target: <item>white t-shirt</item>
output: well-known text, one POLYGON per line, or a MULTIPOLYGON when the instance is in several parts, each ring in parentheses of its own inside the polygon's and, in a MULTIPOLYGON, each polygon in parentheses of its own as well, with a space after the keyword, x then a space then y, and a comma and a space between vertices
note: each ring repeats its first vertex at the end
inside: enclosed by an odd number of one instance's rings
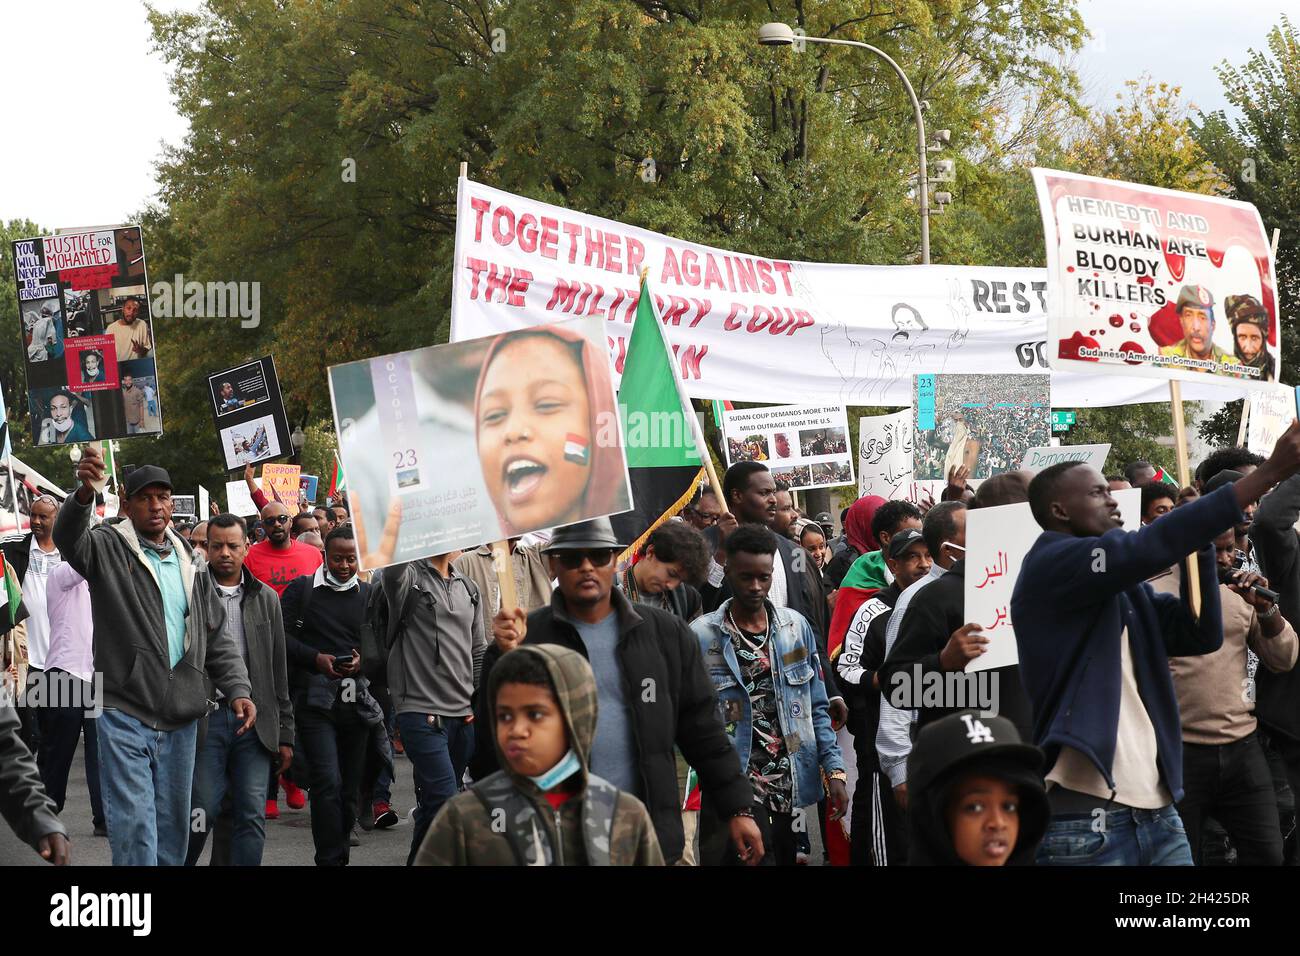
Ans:
MULTIPOLYGON (((1155 729, 1142 700, 1135 676, 1127 628, 1121 634, 1121 690, 1116 745, 1111 773, 1116 785, 1114 801, 1138 809, 1158 809, 1172 803, 1172 796, 1161 780, 1158 764, 1158 745, 1155 729)), ((1045 780, 1072 790, 1105 799, 1110 797, 1110 789, 1092 761, 1074 748, 1062 747, 1056 762, 1045 780)))
POLYGON ((30 667, 45 670, 45 660, 49 650, 50 632, 46 599, 47 579, 50 571, 63 561, 57 549, 48 553, 42 550, 33 536, 30 550, 29 565, 22 583, 22 600, 30 616, 26 621, 29 662, 30 667))
POLYGON ((773 572, 771 584, 768 598, 774 606, 783 608, 788 607, 788 588, 784 563, 780 549, 774 553, 773 572))

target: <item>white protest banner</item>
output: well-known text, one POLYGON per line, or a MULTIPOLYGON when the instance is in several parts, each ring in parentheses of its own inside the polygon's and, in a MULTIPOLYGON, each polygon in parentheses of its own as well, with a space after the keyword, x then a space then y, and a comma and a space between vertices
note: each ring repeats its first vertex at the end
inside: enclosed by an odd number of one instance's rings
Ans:
POLYGON ((989 642, 985 653, 969 662, 965 670, 969 673, 1002 667, 1018 662, 1018 653, 1010 610, 1011 596, 1025 556, 1042 532, 1027 502, 972 510, 966 514, 966 541, 967 547, 964 582, 965 620, 980 625, 989 642))
MULTIPOLYGON (((1010 607, 1012 594, 1026 555, 1043 530, 1034 518, 1028 502, 971 510, 966 514, 966 539, 967 547, 964 583, 965 621, 980 624, 989 641, 986 652, 969 663, 965 670, 969 673, 1003 667, 1019 662, 1010 607)), ((1136 531, 1140 526, 1141 488, 1111 492, 1120 507, 1124 531, 1136 531)))
POLYGON ((861 417, 859 421, 858 460, 859 497, 876 495, 889 499, 904 498, 912 478, 913 463, 912 458, 912 413, 909 409, 890 415, 861 417))
POLYGON ((1069 461, 1082 463, 1092 467, 1104 474, 1106 461, 1111 447, 1110 443, 1067 445, 1029 448, 1019 468, 1036 473, 1055 464, 1069 461))
POLYGON ((1269 388, 1251 393, 1247 435, 1247 446, 1249 451, 1266 457, 1271 455, 1277 440, 1296 418, 1296 390, 1286 385, 1276 384, 1269 388))
MULTIPOLYGON (((1047 372, 1047 270, 964 266, 876 266, 791 262, 713 248, 517 196, 462 178, 459 187, 450 339, 459 341, 585 315, 602 320, 617 387, 639 298, 639 270, 647 267, 668 342, 674 353, 686 393, 693 398, 788 403, 793 398, 807 403, 900 406, 909 404, 913 374, 1047 372)), ((1167 401, 1167 390, 1156 382, 1053 372, 1053 398, 1063 407, 1126 404, 1139 401, 1167 401)), ((1242 390, 1201 385, 1184 389, 1186 399, 1233 400, 1242 390)))
POLYGON ((724 433, 728 466, 740 461, 760 461, 767 464, 775 481, 784 482, 795 490, 853 483, 853 470, 848 448, 847 410, 842 406, 777 406, 773 407, 726 410, 724 414, 724 433))
POLYGON ((245 482, 241 480, 226 483, 227 504, 229 513, 243 517, 257 515, 259 511, 254 503, 249 490, 245 482))
POLYGON ((202 520, 206 520, 210 515, 210 496, 205 486, 200 485, 197 492, 198 506, 198 517, 202 520))
POLYGON ((606 360, 604 330, 597 319, 586 318, 480 339, 412 350, 329 367, 328 374, 341 457, 354 510, 359 552, 366 570, 453 551, 630 510, 632 499, 620 418, 606 360), (394 538, 382 533, 397 508, 401 511, 394 538))
POLYGON ((1045 231, 1050 290, 1049 355, 1053 368, 1147 376, 1201 383, 1214 378, 1240 387, 1276 381, 1281 360, 1277 287, 1272 254, 1258 210, 1244 202, 1044 169, 1032 169, 1045 231))

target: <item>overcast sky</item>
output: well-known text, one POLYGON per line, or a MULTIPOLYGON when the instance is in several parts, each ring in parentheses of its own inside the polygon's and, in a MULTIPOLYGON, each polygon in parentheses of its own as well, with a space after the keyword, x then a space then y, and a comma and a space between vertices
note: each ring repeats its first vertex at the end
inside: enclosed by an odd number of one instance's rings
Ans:
MULTIPOLYGON (((42 0, 38 3, 6 1, 0 7, 0 68, 4 92, 0 99, 0 127, 5 133, 6 148, 0 151, 0 219, 28 218, 47 228, 122 222, 156 192, 153 167, 163 143, 180 143, 187 126, 172 106, 166 65, 151 50, 144 5, 140 0, 42 0)), ((1096 36, 1081 58, 1081 70, 1093 103, 1108 109, 1125 81, 1144 72, 1181 85, 1187 98, 1206 111, 1225 107, 1213 66, 1225 59, 1239 65, 1251 47, 1263 48, 1267 33, 1285 7, 1280 0, 1080 0, 1081 11, 1096 36)), ((202 0, 155 0, 161 10, 198 9, 202 0)))

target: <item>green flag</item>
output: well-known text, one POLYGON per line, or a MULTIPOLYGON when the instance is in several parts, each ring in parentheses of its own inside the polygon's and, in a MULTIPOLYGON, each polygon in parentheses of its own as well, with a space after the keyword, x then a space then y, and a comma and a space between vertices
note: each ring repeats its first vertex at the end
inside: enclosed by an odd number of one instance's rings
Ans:
POLYGON ((629 338, 619 391, 620 417, 633 492, 633 511, 611 517, 616 535, 630 546, 624 557, 635 555, 653 529, 677 514, 689 501, 702 476, 701 458, 696 446, 697 425, 689 401, 685 399, 647 283, 643 279, 634 326, 629 338))

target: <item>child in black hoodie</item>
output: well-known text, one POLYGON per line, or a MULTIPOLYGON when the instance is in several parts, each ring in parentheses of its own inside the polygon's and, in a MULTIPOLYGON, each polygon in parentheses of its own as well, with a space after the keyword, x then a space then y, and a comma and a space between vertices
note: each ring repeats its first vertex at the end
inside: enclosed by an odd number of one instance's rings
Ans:
POLYGON ((1013 723, 1004 717, 981 718, 977 711, 965 711, 938 719, 921 729, 908 761, 910 845, 909 865, 967 865, 978 866, 1031 865, 1048 825, 1050 813, 1041 772, 1043 753, 1036 747, 1022 743, 1013 723))

